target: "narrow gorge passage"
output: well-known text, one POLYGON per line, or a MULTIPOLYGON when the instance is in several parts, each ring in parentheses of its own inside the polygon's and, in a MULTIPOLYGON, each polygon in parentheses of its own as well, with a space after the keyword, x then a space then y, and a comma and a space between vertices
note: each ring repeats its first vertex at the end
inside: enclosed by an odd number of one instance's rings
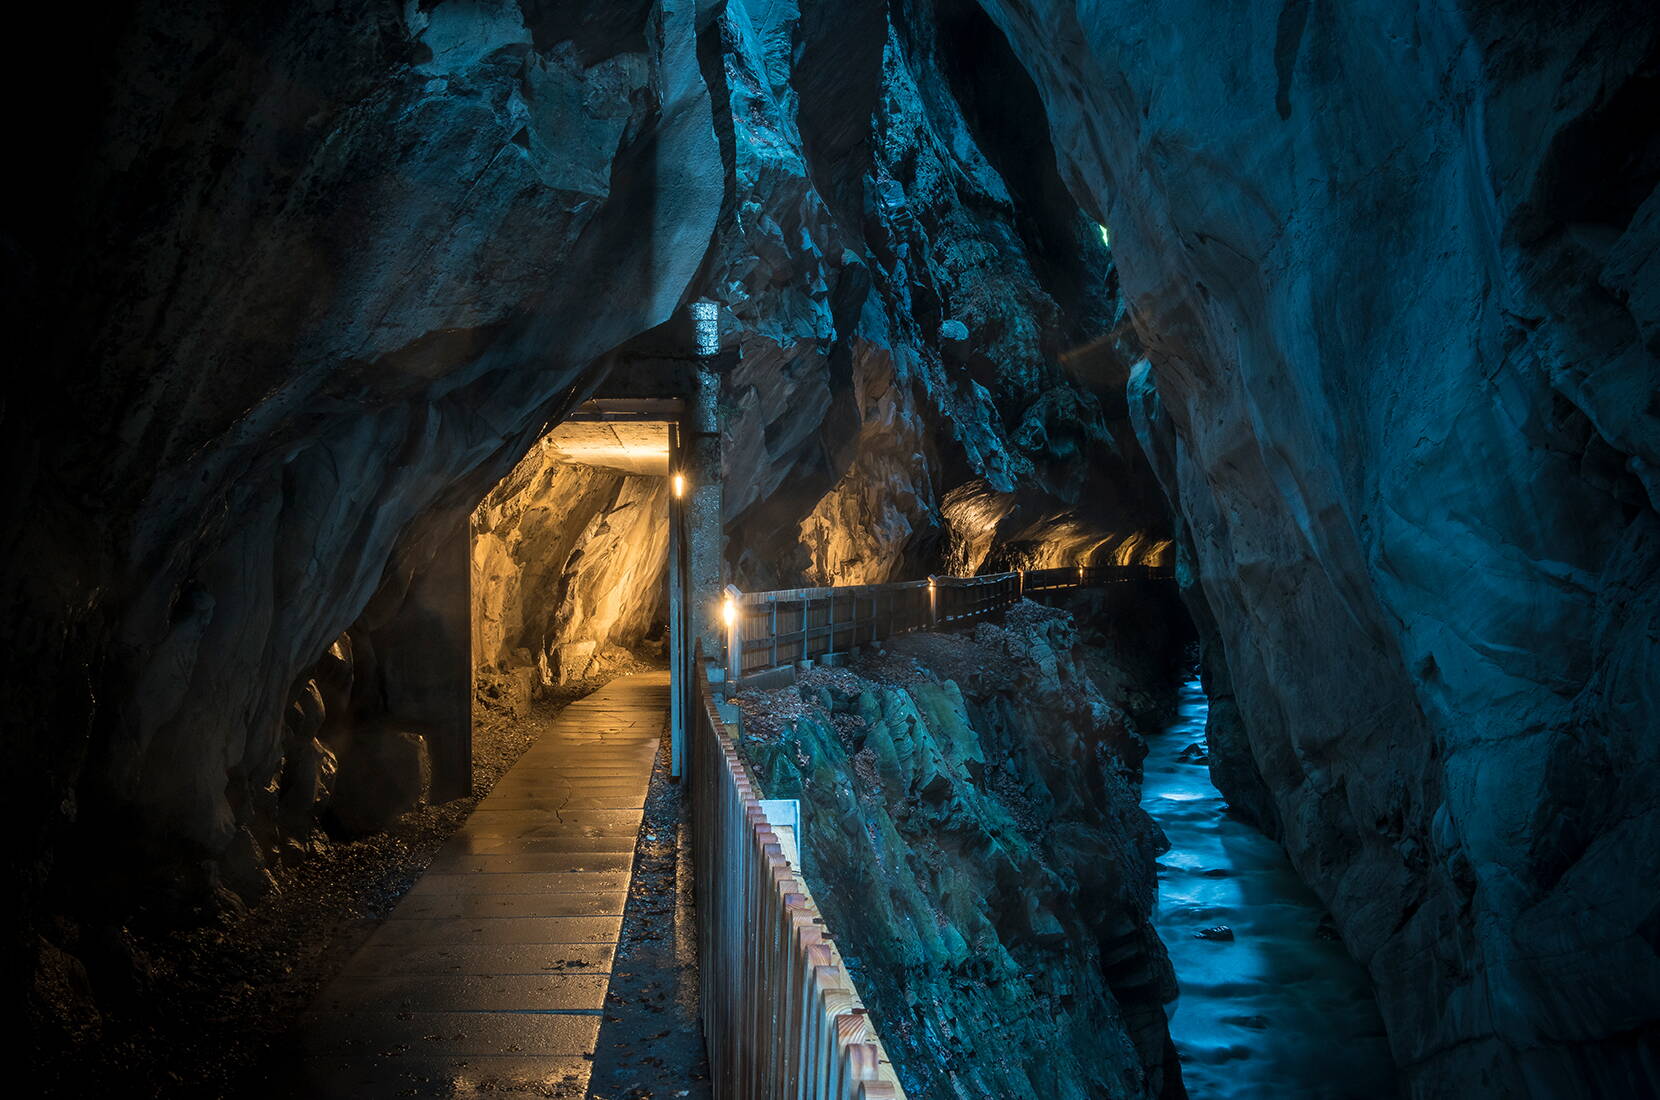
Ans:
POLYGON ((1205 732, 1209 706, 1199 680, 1182 685, 1175 721, 1149 740, 1149 754, 1143 765, 1142 805, 1166 835, 1171 848, 1158 859, 1159 888, 1153 923, 1173 963, 1180 994, 1169 1010, 1171 1035, 1182 1062, 1183 1081, 1192 1100, 1231 1100, 1271 1095, 1282 1100, 1367 1100, 1395 1095, 1395 1075, 1370 982, 1337 940, 1328 916, 1293 870, 1281 847, 1232 814, 1207 769, 1205 732))
MULTIPOLYGON (((1597 1100, 1660 1096, 1660 111, 1660 4, 1635 0, 1138 0, 312 0, 118 0, 20 7, 8 28, 20 54, 55 58, 58 80, 10 65, 19 169, 0 232, 9 361, 0 390, 0 727, 8 774, 11 1009, 23 1021, 25 1095, 221 1100, 287 1034, 365 940, 459 908, 542 909, 583 891, 491 870, 487 903, 410 887, 481 799, 597 798, 604 783, 501 780, 535 736, 616 678, 669 668, 665 742, 639 834, 608 838, 636 867, 606 1001, 509 1084, 593 1091, 828 1100, 781 1083, 800 1063, 759 1057, 768 1006, 800 1006, 816 1066, 870 1067, 883 1100, 1156 1100, 1387 1095, 1406 1100, 1597 1100), (761 823, 793 831, 801 863, 784 876, 761 823), (682 857, 696 865, 696 937, 680 909, 682 857), (1168 730, 1197 645, 1204 686, 1168 730)), ((438 985, 379 946, 342 981, 335 1018, 392 1018, 438 985)), ((463 991, 515 1019, 453 1058, 518 1058, 540 975, 479 972, 463 991)), ((478 1069, 435 1058, 416 1070, 353 1048, 364 1096, 457 1093, 478 1069)), ((524 965, 472 943, 482 966, 524 965)))

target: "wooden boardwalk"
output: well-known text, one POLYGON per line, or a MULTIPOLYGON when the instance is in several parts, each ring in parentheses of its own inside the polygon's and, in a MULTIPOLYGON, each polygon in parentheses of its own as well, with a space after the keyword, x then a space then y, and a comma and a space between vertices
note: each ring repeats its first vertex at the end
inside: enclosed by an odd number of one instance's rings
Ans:
POLYGON ((669 687, 667 671, 623 677, 569 707, 485 798, 387 920, 315 1002, 302 1027, 308 1095, 326 1097, 584 1096, 587 1090, 652 767, 664 726, 669 687))

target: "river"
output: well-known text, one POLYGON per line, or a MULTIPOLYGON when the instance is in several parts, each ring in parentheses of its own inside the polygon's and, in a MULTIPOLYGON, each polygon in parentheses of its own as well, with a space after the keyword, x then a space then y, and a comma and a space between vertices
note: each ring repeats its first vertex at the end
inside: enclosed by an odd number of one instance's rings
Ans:
POLYGON ((1144 770, 1143 806, 1163 829, 1172 846, 1159 863, 1159 898, 1154 922, 1174 965, 1181 995, 1171 1010, 1171 1029, 1190 1096, 1197 1100, 1272 1097, 1276 1100, 1364 1100, 1395 1096, 1394 1073, 1371 989, 1365 974, 1331 935, 1321 905, 1296 875, 1279 845, 1229 814, 1203 760, 1208 704, 1197 679, 1183 686, 1176 722, 1152 739, 1144 770))

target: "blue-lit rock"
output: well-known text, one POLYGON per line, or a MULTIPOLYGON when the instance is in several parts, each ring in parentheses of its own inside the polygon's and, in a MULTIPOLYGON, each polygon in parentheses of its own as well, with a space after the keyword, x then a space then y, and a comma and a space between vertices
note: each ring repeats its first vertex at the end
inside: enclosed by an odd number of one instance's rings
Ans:
POLYGON ((961 2, 904 11, 869 2, 837 7, 737 0, 720 8, 722 133, 734 156, 732 215, 717 238, 709 294, 725 303, 735 321, 740 359, 727 384, 726 501, 739 585, 756 588, 811 581, 859 584, 935 570, 943 547, 974 546, 958 567, 973 570, 987 558, 1062 563, 1165 522, 1124 415, 1121 388, 1134 343, 1110 335, 1120 308, 1109 252, 1053 171, 1054 158, 1033 118, 1042 108, 1029 81, 978 10, 961 2), (946 507, 948 494, 965 489, 1001 497, 1001 508, 969 516, 946 507))
POLYGON ((1160 402, 1140 401, 1145 441, 1186 523, 1196 596, 1212 619, 1243 736, 1211 736, 1213 765, 1226 790, 1281 833, 1297 867, 1335 914, 1345 942, 1375 978, 1393 1049, 1416 1096, 1649 1094, 1659 1088, 1660 947, 1660 738, 1660 524, 1654 468, 1660 445, 1656 324, 1655 12, 1616 2, 1575 5, 1569 19, 1526 5, 1123 4, 985 0, 1040 87, 1065 178, 1106 224, 1160 402))
POLYGON ((909 1095, 920 1100, 1031 1096, 1084 1100, 1102 1096, 1159 1098, 1184 1095, 1162 1007, 1176 995, 1170 966, 1150 922, 1161 833, 1140 808, 1134 784, 1145 747, 1124 715, 1099 692, 1068 613, 1024 602, 1003 623, 951 634, 907 636, 845 668, 814 670, 796 686, 738 696, 746 720, 742 747, 766 796, 802 800, 804 873, 840 944, 909 1095))

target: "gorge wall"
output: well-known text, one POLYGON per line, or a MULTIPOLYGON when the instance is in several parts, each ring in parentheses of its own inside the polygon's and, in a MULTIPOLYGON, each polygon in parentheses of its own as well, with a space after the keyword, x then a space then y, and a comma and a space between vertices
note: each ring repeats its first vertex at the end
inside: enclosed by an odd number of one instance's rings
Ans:
POLYGON ((414 571, 555 422, 692 297, 715 298, 736 364, 724 381, 729 563, 743 588, 1140 552, 1172 536, 1131 422, 1180 514, 1179 555, 1207 639, 1217 773, 1232 797, 1278 834, 1376 980, 1395 1051, 1420 1095, 1639 1093, 1653 1082, 1660 937, 1656 471, 1655 15, 1622 3, 1086 4, 1054 0, 775 2, 476 0, 260 8, 137 2, 100 13, 32 9, 14 29, 21 42, 76 42, 82 75, 17 122, 20 149, 74 148, 25 175, 0 258, 21 371, 0 396, 3 621, 10 661, 0 706, 18 774, 12 870, 30 932, 14 942, 25 969, 58 911, 143 879, 213 886, 285 764, 285 712, 320 654, 414 571))
MULTIPOLYGON (((908 1095, 923 1100, 1032 1096, 1057 1098, 1185 1096, 1163 1006, 1177 996, 1169 961, 1149 921, 1156 890, 1155 858, 1168 844, 1139 804, 1140 763, 1147 750, 1129 718, 1100 693, 1085 662, 1071 614, 1025 602, 973 630, 902 637, 842 668, 813 670, 792 686, 738 695, 744 718, 740 746, 765 797, 801 800, 803 869, 879 1028, 908 1095)), ((1115 665, 1114 682, 1168 695, 1175 664, 1152 670, 1121 663, 1117 648, 1090 653, 1095 663, 1115 665)))
POLYGON ((741 359, 725 381, 726 504, 735 581, 746 589, 810 583, 870 583, 997 563, 1070 563, 1166 525, 1165 507, 1133 439, 1122 389, 1136 348, 1125 327, 1109 250, 1055 173, 1035 90, 980 9, 957 0, 895 4, 862 0, 852 4, 726 3, 710 30, 721 48, 710 78, 722 105, 716 125, 734 170, 709 264, 708 294, 719 301, 741 359))
MULTIPOLYGON (((306 753, 318 661, 354 623, 381 623, 444 541, 557 420, 609 376, 627 376, 631 341, 670 331, 688 299, 714 297, 735 362, 723 394, 731 567, 740 585, 872 579, 990 563, 1132 553, 1167 538, 1163 502, 1131 432, 1122 388, 1134 355, 1107 247, 1055 174, 1035 89, 973 4, 572 3, 482 0, 263 8, 137 2, 110 9, 91 33, 64 12, 33 11, 17 32, 32 41, 83 41, 88 77, 25 123, 18 139, 44 147, 66 132, 85 139, 34 177, 5 233, 6 308, 31 371, 9 380, 0 414, 5 459, 4 625, 12 661, 1 701, 17 768, 40 778, 13 806, 24 926, 72 942, 74 922, 158 896, 210 901, 266 830, 274 792, 306 753)), ((41 951, 33 930, 15 943, 25 971, 41 951)))
POLYGON ((1213 640, 1213 679, 1242 724, 1211 740, 1228 793, 1276 830, 1376 982, 1394 1050, 1416 1095, 1610 1096, 1651 1093, 1660 1079, 1660 739, 1654 737, 1660 679, 1660 397, 1660 301, 1656 12, 1631 4, 1077 4, 1059 0, 987 0, 985 4, 1040 87, 1067 184, 1111 229, 1120 275, 1151 364, 1134 383, 1139 429, 1181 514, 1188 575, 1213 640))

